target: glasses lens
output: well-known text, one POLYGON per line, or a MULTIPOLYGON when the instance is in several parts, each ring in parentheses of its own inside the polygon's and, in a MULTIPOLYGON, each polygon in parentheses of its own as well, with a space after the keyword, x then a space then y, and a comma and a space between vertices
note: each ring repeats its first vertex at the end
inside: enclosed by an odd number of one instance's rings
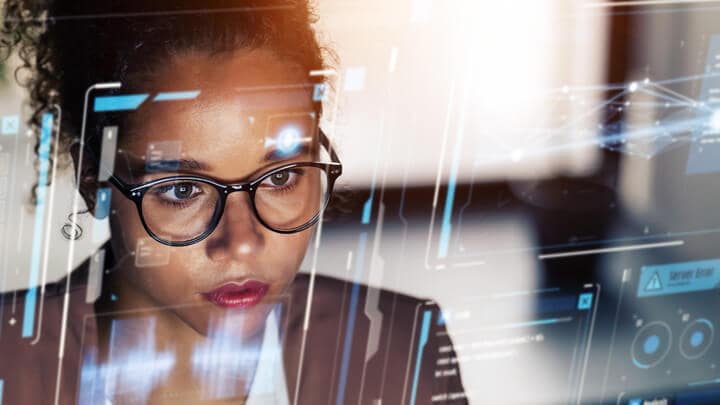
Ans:
POLYGON ((154 185, 146 191, 142 201, 142 210, 145 221, 149 229, 159 238, 168 242, 178 243, 189 241, 203 234, 209 229, 218 208, 220 197, 218 190, 213 186, 204 182, 192 180, 171 180, 154 185))
POLYGON ((328 200, 328 177, 324 169, 310 166, 299 166, 271 173, 262 180, 255 193, 255 205, 259 216, 267 225, 276 230, 287 231, 300 227, 314 220, 325 206, 328 200))

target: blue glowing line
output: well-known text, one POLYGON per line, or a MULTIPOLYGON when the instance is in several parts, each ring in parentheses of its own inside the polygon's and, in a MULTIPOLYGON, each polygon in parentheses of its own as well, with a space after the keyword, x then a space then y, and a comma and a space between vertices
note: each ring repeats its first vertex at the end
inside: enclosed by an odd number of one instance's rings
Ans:
POLYGON ((697 381, 688 383, 688 386, 697 386, 708 385, 713 384, 720 383, 720 377, 719 379, 709 380, 697 381))
POLYGON ((200 90, 196 90, 194 91, 189 91, 167 92, 162 92, 157 94, 153 99, 154 102, 162 101, 181 100, 187 100, 196 98, 200 94, 200 90))
MULTIPOLYGON (((463 140, 465 129, 465 120, 466 108, 462 107, 460 112, 459 125, 457 132, 457 137, 453 152, 453 156, 447 194, 445 203, 440 237, 438 249, 438 257, 443 258, 447 257, 450 235, 452 229, 451 218, 457 182, 463 140)), ((470 94, 471 85, 467 84, 464 90, 461 106, 467 106, 470 94)))
POLYGON ((452 225, 450 221, 456 185, 456 176, 453 176, 448 186, 448 192, 444 209, 438 254, 439 259, 447 257, 450 236, 452 225))
POLYGON ((371 192, 371 196, 368 199, 364 204, 363 209, 362 220, 362 224, 369 224, 371 216, 372 209, 372 205, 374 190, 371 192))
POLYGON ((372 203, 374 198, 375 190, 375 183, 376 179, 374 174, 371 186, 371 192, 368 200, 364 203, 361 224, 369 224, 371 218, 372 208, 372 203))
POLYGON ((22 334, 23 338, 32 337, 34 324, 36 303, 37 299, 37 287, 40 263, 40 258, 42 243, 42 231, 45 213, 47 184, 49 167, 50 145, 53 121, 53 115, 49 113, 45 113, 42 117, 41 128, 41 136, 38 150, 39 168, 38 185, 36 191, 36 199, 35 216, 29 284, 29 289, 25 298, 24 316, 22 334))
POLYGON ((411 394, 410 404, 414 405, 415 403, 416 396, 423 351, 428 339, 431 317, 432 313, 428 310, 426 310, 423 315, 423 321, 421 330, 421 334, 418 345, 418 351, 416 361, 411 394))
POLYGON ((357 310, 357 304, 359 293, 359 285, 357 281, 364 266, 364 258, 367 241, 367 232, 362 232, 359 240, 355 264, 355 271, 354 282, 351 294, 350 306, 348 319, 346 325, 346 331, 343 348, 343 354, 341 366, 340 379, 336 400, 336 405, 342 405, 344 402, 344 398, 347 382, 347 378, 356 316, 357 310))
POLYGON ((438 250, 438 258, 447 258, 451 230, 452 228, 451 219, 452 213, 452 209, 454 201, 458 175, 462 141, 463 137, 463 129, 460 129, 453 153, 453 163, 452 163, 447 195, 444 208, 441 232, 438 250))
POLYGON ((2 405, 3 391, 4 387, 4 383, 2 379, 0 379, 0 405, 2 405))
POLYGON ((546 319, 532 321, 520 322, 505 324, 497 328, 499 329, 505 329, 518 328, 532 326, 538 326, 552 324, 569 321, 572 318, 550 318, 546 319))
POLYGON ((104 96, 98 97, 94 99, 94 112, 102 112, 117 111, 132 110, 136 109, 148 98, 149 94, 132 94, 130 95, 104 96))

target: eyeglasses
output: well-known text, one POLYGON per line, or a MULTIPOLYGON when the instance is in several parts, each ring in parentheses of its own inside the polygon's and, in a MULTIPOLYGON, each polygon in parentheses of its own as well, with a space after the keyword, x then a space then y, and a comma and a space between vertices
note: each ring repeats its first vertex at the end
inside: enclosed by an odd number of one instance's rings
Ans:
POLYGON ((109 182, 119 189, 123 195, 135 203, 144 228, 153 239, 168 246, 188 246, 204 240, 215 230, 223 214, 228 196, 233 193, 243 191, 249 194, 250 206, 256 218, 263 226, 278 233, 289 234, 303 231, 316 223, 329 202, 336 179, 342 174, 342 165, 332 149, 326 136, 321 132, 321 143, 330 153, 333 163, 307 162, 296 162, 277 167, 246 183, 238 184, 224 184, 208 178, 197 176, 171 176, 141 184, 129 185, 113 175, 109 177, 109 182))

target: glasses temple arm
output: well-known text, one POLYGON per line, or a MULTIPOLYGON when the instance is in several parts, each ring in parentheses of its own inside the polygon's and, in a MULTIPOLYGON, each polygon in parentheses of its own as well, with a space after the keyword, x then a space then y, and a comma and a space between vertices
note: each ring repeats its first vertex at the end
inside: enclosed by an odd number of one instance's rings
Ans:
POLYGON ((330 155, 331 160, 335 163, 340 163, 340 160, 331 141, 327 136, 321 128, 319 131, 319 136, 320 144, 327 150, 330 155))
POLYGON ((115 186, 118 190, 122 192, 125 196, 130 197, 130 186, 120 179, 113 174, 111 174, 108 178, 108 182, 115 186))

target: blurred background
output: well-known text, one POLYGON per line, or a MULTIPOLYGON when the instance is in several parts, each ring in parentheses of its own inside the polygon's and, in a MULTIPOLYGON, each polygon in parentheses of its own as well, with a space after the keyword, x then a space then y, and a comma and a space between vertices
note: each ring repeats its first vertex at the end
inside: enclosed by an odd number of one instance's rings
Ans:
MULTIPOLYGON (((577 1, 375 0, 319 0, 317 33, 334 59, 322 126, 335 142, 345 169, 339 187, 350 198, 345 211, 323 224, 319 247, 312 246, 302 269, 431 299, 439 303, 456 348, 467 394, 473 403, 522 402, 570 403, 583 402, 629 403, 633 400, 711 398, 719 377, 720 346, 714 341, 718 278, 693 279, 678 287, 669 286, 671 271, 708 269, 717 274, 720 183, 720 1, 577 1)), ((61 233, 78 231, 68 220, 73 196, 63 192, 72 184, 69 166, 58 170, 46 229, 38 230, 29 196, 35 180, 35 145, 26 134, 24 92, 14 84, 12 64, 3 67, 0 113, 0 250, 3 291, 27 288, 32 242, 38 231, 47 236, 48 263, 66 263, 68 242, 61 233)), ((107 223, 82 214, 74 262, 80 264, 107 239, 107 223)), ((49 266, 41 278, 50 281, 64 277, 65 265, 49 266)))

